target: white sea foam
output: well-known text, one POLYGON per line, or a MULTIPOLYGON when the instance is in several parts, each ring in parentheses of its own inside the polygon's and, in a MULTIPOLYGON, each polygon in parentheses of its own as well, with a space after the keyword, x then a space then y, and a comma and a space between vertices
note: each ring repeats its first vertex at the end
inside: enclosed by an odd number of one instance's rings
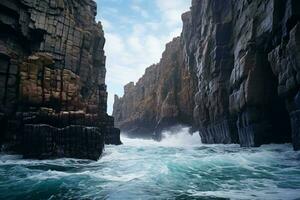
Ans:
POLYGON ((143 139, 134 139, 128 138, 122 134, 121 139, 124 144, 124 145, 133 146, 153 146, 174 147, 182 147, 195 146, 199 146, 201 143, 201 139, 198 133, 197 132, 193 134, 189 133, 189 127, 178 126, 172 128, 172 131, 163 131, 162 134, 162 140, 158 142, 158 141, 143 139))

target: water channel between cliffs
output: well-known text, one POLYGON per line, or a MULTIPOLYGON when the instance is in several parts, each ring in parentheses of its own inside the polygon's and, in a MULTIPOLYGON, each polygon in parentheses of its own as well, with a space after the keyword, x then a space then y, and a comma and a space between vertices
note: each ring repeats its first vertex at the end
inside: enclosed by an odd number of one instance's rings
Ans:
POLYGON ((15 198, 30 199, 221 199, 225 198, 236 199, 295 199, 300 198, 300 152, 293 151, 291 144, 272 145, 264 145, 258 148, 242 148, 237 145, 202 145, 198 134, 190 135, 187 128, 183 128, 175 134, 168 132, 163 133, 165 137, 161 142, 157 142, 149 140, 122 138, 124 145, 120 146, 107 146, 103 157, 97 162, 83 160, 69 159, 47 160, 22 160, 20 156, 0 155, 0 193, 1 199, 15 198))

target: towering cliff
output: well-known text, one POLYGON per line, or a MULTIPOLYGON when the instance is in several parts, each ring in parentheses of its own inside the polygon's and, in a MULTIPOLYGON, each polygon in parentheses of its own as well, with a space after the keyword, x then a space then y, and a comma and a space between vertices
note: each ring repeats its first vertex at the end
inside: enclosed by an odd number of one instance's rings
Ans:
POLYGON ((92 0, 1 0, 0 5, 0 98, 0 109, 1 127, 5 128, 1 133, 1 142, 9 144, 8 149, 23 153, 26 157, 62 157, 60 156, 98 159, 103 149, 105 138, 107 143, 120 143, 117 129, 113 128, 114 124, 113 118, 107 115, 107 95, 105 81, 105 57, 103 49, 105 40, 101 24, 95 22, 96 10, 96 3, 92 0))
MULTIPOLYGON (((189 105, 194 105, 193 114, 194 126, 198 129, 203 143, 239 143, 243 146, 258 146, 262 144, 273 142, 285 142, 292 141, 296 150, 300 148, 299 92, 300 80, 298 76, 300 65, 300 2, 296 0, 258 0, 254 1, 244 0, 193 0, 191 10, 183 15, 183 30, 181 36, 182 50, 184 54, 184 63, 178 68, 189 69, 190 77, 196 76, 197 84, 192 86, 195 91, 194 102, 189 105)), ((157 106, 162 107, 163 103, 157 106)))
MULTIPOLYGON (((297 92, 296 70, 299 63, 297 59, 299 52, 297 48, 299 35, 297 32, 299 20, 299 1, 281 1, 277 0, 259 1, 236 1, 232 0, 218 1, 207 1, 193 0, 191 11, 182 16, 185 24, 183 32, 189 64, 196 69, 198 80, 198 91, 195 97, 194 119, 199 127, 202 140, 207 143, 223 143, 238 142, 243 146, 256 146, 271 142, 285 142, 291 140, 290 131, 290 123, 291 110, 295 109, 291 104, 297 92), (283 53, 287 45, 293 46, 287 53, 283 53), (275 67, 276 63, 281 63, 281 67, 275 67), (284 76, 277 75, 284 72, 284 76), (277 68, 283 68, 282 72, 277 68)), ((292 126, 293 134, 297 128, 292 126)), ((295 145, 297 140, 293 140, 295 145)))
POLYGON ((185 64, 183 50, 180 37, 178 37, 166 45, 166 49, 162 55, 160 62, 147 68, 144 75, 135 85, 131 82, 124 87, 124 96, 120 98, 115 96, 114 108, 113 115, 116 121, 116 126, 133 136, 137 135, 150 138, 153 132, 160 131, 164 128, 172 125, 181 123, 191 125, 192 123, 194 103, 193 98, 195 92, 193 87, 194 83, 193 78, 189 72, 189 68, 185 64))

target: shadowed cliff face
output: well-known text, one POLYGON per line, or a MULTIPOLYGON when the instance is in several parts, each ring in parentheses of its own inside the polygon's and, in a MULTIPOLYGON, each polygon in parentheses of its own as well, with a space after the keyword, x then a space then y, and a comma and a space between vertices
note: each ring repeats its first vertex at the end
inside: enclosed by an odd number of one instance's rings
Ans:
MULTIPOLYGON (((298 45, 289 37, 295 35, 295 30, 299 21, 298 4, 294 1, 235 1, 231 0, 217 1, 193 0, 191 12, 184 14, 185 24, 183 34, 187 50, 187 55, 190 61, 190 65, 196 67, 199 91, 196 93, 195 100, 194 118, 199 129, 202 140, 206 143, 225 143, 238 142, 243 146, 258 146, 265 143, 276 142, 286 142, 291 140, 288 98, 284 97, 281 92, 283 87, 292 96, 291 92, 297 90, 297 84, 293 81, 295 88, 290 87, 290 81, 284 82, 280 76, 274 72, 272 59, 280 62, 281 58, 274 56, 274 49, 279 49, 278 45, 285 46, 286 42, 298 45)), ((290 49, 288 59, 293 60, 295 55, 299 54, 298 48, 290 49)), ((290 72, 293 64, 298 65, 296 62, 286 63, 281 67, 290 72)), ((286 79, 294 80, 295 74, 285 72, 286 79)))
MULTIPOLYGON (((199 131, 203 143, 239 143, 243 146, 258 146, 262 144, 273 142, 285 142, 292 141, 295 149, 299 149, 299 130, 300 125, 299 116, 299 85, 298 74, 300 63, 299 59, 300 29, 299 1, 293 0, 284 1, 278 0, 261 0, 257 1, 239 0, 193 0, 191 10, 183 15, 183 30, 181 36, 181 50, 184 56, 184 61, 179 68, 188 69, 189 76, 193 81, 196 76, 196 84, 186 86, 195 92, 193 102, 188 103, 193 107, 193 120, 189 120, 199 131)), ((129 121, 126 130, 136 125, 135 121, 139 121, 141 117, 136 116, 135 120, 131 120, 131 114, 119 115, 127 106, 126 99, 132 92, 127 92, 120 101, 116 101, 114 115, 120 117, 118 121, 121 129, 125 118, 129 121)), ((151 118, 157 115, 156 107, 164 107, 163 102, 159 102, 149 109, 151 118)), ((148 125, 155 131, 158 121, 148 125)), ((184 110, 179 103, 178 110, 184 110)), ((176 114, 176 110, 172 110, 171 113, 176 114)), ((162 65, 163 70, 168 65, 162 65)), ((147 77, 147 72, 143 78, 147 77)))
POLYGON ((174 38, 172 42, 168 43, 165 51, 160 62, 147 68, 144 75, 136 84, 132 83, 127 84, 124 88, 124 96, 120 98, 115 96, 114 108, 113 115, 116 121, 116 126, 119 127, 130 135, 135 136, 151 137, 152 133, 156 131, 160 132, 164 128, 180 123, 188 124, 192 124, 192 112, 194 105, 193 100, 194 92, 194 83, 188 67, 185 63, 183 50, 180 38, 174 38))
POLYGON ((195 96, 195 100, 194 117, 196 125, 200 130, 200 134, 203 142, 208 143, 230 143, 238 141, 233 124, 235 119, 230 116, 229 109, 229 101, 228 96, 230 92, 229 87, 229 82, 230 76, 233 66, 233 55, 230 53, 232 45, 232 13, 230 1, 193 1, 191 11, 182 16, 184 24, 182 36, 184 41, 186 54, 189 66, 195 69, 198 83, 198 90, 195 96))
MULTIPOLYGON (((113 119, 106 114, 107 104, 107 95, 105 81, 105 57, 103 49, 105 40, 101 24, 95 22, 96 8, 96 3, 91 0, 2 0, 0 4, 0 26, 1 30, 0 37, 0 104, 1 122, 7 126, 5 133, 1 138, 7 142, 22 143, 24 136, 27 143, 31 139, 26 137, 28 128, 22 128, 28 124, 34 124, 37 130, 33 131, 36 135, 29 136, 42 139, 48 136, 50 141, 54 141, 55 135, 70 129, 57 130, 57 128, 64 128, 72 125, 81 126, 76 129, 80 137, 85 137, 83 132, 90 132, 83 127, 93 124, 95 128, 90 135, 102 135, 102 142, 94 145, 99 147, 103 145, 105 134, 118 133, 113 127, 113 119), (50 132, 47 136, 42 133, 45 128, 39 127, 42 122, 54 127, 46 129, 50 132), (57 121, 62 122, 63 126, 53 123, 57 121), (22 133, 17 133, 16 128, 20 129, 22 133)), ((45 150, 49 154, 58 152, 54 144, 66 145, 67 141, 60 141, 50 142, 45 150)), ((67 156, 76 157, 76 150, 59 149, 65 151, 67 156)), ((90 157, 97 159, 101 153, 102 148, 97 148, 101 150, 90 157)))

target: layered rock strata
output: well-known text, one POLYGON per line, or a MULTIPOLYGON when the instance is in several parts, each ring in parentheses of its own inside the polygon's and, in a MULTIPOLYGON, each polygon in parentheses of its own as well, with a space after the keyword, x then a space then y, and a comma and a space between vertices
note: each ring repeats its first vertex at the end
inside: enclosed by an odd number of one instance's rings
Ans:
MULTIPOLYGON (((300 148, 299 85, 298 74, 300 63, 299 39, 300 15, 300 2, 296 0, 259 0, 255 1, 243 0, 193 0, 190 12, 182 14, 183 24, 183 30, 181 36, 181 46, 185 62, 178 68, 187 69, 190 77, 196 76, 196 84, 192 86, 195 93, 193 101, 190 105, 194 105, 193 110, 193 124, 197 128, 204 143, 239 143, 243 146, 256 146, 273 142, 277 143, 292 142, 296 150, 300 148)), ((131 92, 127 92, 123 97, 130 96, 131 92)), ((158 103, 156 107, 162 107, 163 103, 158 103)), ((116 106, 116 113, 120 113, 118 110, 119 106, 116 106)), ((123 104, 127 101, 123 99, 123 104)))
POLYGON ((142 78, 135 84, 131 82, 124 87, 124 96, 120 98, 115 96, 114 108, 113 115, 116 121, 116 126, 125 132, 132 136, 152 137, 152 133, 159 132, 165 128, 177 124, 187 124, 191 125, 193 116, 192 112, 194 105, 193 101, 194 91, 193 86, 194 82, 193 78, 189 72, 189 68, 185 64, 181 38, 178 37, 166 45, 166 49, 162 55, 160 62, 147 68, 142 78))
POLYGON ((105 57, 103 49, 105 40, 101 24, 95 22, 96 4, 93 0, 12 0, 2 0, 0 4, 0 25, 1 29, 0 38, 0 102, 1 123, 5 129, 1 136, 1 140, 11 150, 30 155, 47 155, 42 157, 46 157, 52 153, 52 157, 75 157, 96 159, 100 157, 106 138, 110 138, 107 143, 120 143, 118 130, 114 129, 114 120, 107 115, 107 95, 105 81, 105 57), (41 140, 41 148, 37 148, 36 152, 29 146, 41 140), (86 145, 90 145, 91 149, 87 150, 86 145), (61 140, 55 140, 58 136, 61 140), (86 137, 86 141, 81 139, 86 137))

